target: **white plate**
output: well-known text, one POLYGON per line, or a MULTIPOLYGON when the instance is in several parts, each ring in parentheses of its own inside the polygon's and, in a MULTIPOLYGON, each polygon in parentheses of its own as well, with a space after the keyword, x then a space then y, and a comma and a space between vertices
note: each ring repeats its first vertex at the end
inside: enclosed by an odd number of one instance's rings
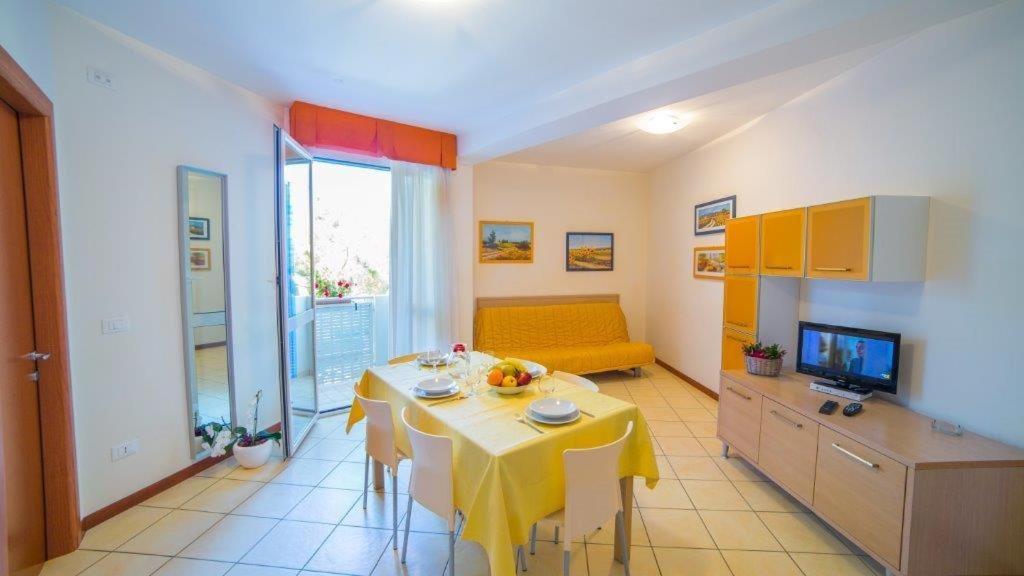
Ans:
POLYGON ((529 409, 538 416, 546 419, 559 421, 568 419, 575 415, 578 411, 578 407, 571 401, 559 398, 551 397, 547 397, 533 402, 529 405, 529 409))
POLYGON ((565 420, 553 420, 545 418, 536 414, 531 410, 527 410, 526 415, 531 419, 537 422, 549 425, 556 425, 569 424, 575 422, 581 418, 582 414, 578 411, 570 418, 565 420))
POLYGON ((440 357, 430 357, 425 354, 420 354, 417 358, 418 363, 422 366, 428 366, 433 367, 435 359, 438 366, 446 366, 451 362, 452 354, 446 353, 442 353, 440 357))
POLYGON ((413 389, 413 394, 419 398, 432 399, 437 399, 449 397, 459 393, 461 389, 456 385, 452 385, 449 389, 445 390, 438 394, 434 394, 426 393, 415 387, 413 389))
POLYGON ((416 388, 425 393, 430 394, 442 393, 446 391, 456 383, 450 378, 443 376, 436 378, 428 378, 421 381, 416 384, 416 388))

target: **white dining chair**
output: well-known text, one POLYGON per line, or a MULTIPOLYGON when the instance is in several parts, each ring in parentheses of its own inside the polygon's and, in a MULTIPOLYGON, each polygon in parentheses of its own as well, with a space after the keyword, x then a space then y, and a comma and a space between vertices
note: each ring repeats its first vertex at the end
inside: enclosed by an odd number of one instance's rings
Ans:
POLYGON ((405 564, 409 535, 413 500, 422 506, 445 520, 449 531, 449 576, 455 576, 455 554, 456 516, 458 512, 454 505, 453 450, 452 441, 449 437, 427 434, 414 427, 408 420, 408 407, 402 410, 402 419, 407 431, 412 451, 412 471, 405 523, 401 562, 405 564))
POLYGON ((565 381, 578 386, 595 392, 599 392, 599 387, 595 383, 588 379, 581 376, 565 372, 556 371, 551 374, 553 378, 565 381))
POLYGON ((393 549, 397 550, 398 519, 397 515, 398 497, 398 467, 401 460, 408 458, 397 447, 395 440, 395 433, 390 404, 386 401, 368 399, 360 394, 358 382, 354 387, 355 397, 365 412, 367 420, 365 445, 366 451, 364 470, 363 510, 367 508, 370 459, 385 465, 392 480, 393 536, 393 549))
MULTIPOLYGON (((614 515, 616 526, 616 534, 623 549, 623 563, 626 576, 629 576, 629 553, 626 536, 619 475, 619 459, 625 443, 633 429, 633 422, 629 422, 624 435, 612 443, 590 449, 570 449, 563 452, 566 491, 564 508, 550 515, 541 522, 555 523, 557 545, 559 527, 563 528, 563 576, 569 576, 571 546, 574 539, 601 526, 614 515)), ((536 546, 537 524, 531 528, 530 542, 531 554, 535 554, 536 546)))
POLYGON ((415 359, 419 356, 419 353, 411 353, 391 358, 388 362, 389 365, 393 365, 402 364, 409 362, 415 359))

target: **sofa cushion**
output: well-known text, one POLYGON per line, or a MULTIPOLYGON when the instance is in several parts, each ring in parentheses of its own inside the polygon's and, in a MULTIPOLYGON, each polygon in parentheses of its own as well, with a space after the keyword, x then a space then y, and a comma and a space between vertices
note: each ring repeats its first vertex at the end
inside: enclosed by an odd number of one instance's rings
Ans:
POLYGON ((534 361, 543 365, 550 371, 558 370, 575 374, 581 374, 636 367, 654 362, 654 350, 650 344, 639 342, 620 342, 611 344, 586 346, 569 346, 557 348, 515 348, 494 350, 498 357, 511 357, 534 361))
POLYGON ((483 350, 544 349, 577 346, 595 346, 617 343, 630 343, 625 318, 618 303, 582 303, 539 306, 521 306, 484 308, 477 310, 476 323, 476 349, 483 350))

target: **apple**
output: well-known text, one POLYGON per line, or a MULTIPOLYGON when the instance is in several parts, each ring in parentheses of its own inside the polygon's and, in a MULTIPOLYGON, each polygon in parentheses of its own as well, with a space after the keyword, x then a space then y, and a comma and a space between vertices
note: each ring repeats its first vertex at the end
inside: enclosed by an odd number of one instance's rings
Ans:
POLYGON ((524 386, 528 384, 532 381, 532 375, 528 372, 522 372, 518 378, 518 386, 524 386))

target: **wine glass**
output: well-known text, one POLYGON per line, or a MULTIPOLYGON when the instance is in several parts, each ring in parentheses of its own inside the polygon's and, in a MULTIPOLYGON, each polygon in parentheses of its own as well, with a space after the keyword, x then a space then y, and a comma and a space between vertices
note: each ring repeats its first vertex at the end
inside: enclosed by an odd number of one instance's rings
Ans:
POLYGON ((537 386, 539 391, 544 394, 545 397, 549 397, 554 393, 555 389, 555 379, 545 375, 541 375, 538 380, 537 386))
POLYGON ((434 379, 439 380, 439 367, 443 360, 442 352, 438 347, 433 347, 426 350, 424 354, 426 364, 432 367, 434 374, 434 379))

